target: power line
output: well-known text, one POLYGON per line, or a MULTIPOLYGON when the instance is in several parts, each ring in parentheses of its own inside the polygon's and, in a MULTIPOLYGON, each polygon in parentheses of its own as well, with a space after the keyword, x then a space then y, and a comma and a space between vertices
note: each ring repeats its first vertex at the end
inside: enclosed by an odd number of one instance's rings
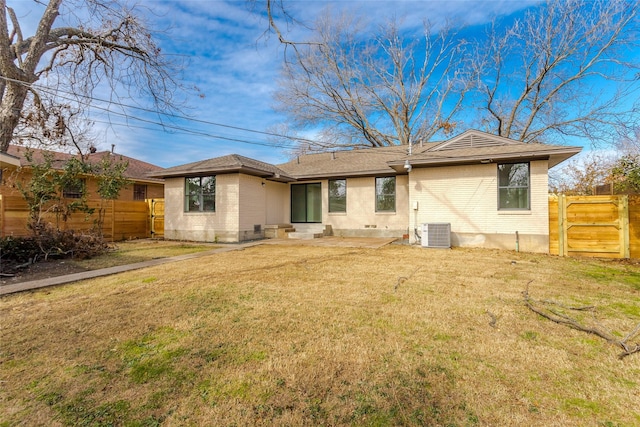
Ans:
MULTIPOLYGON (((29 83, 6 77, 0 76, 3 80, 19 83, 31 88, 35 88, 41 91, 61 98, 67 100, 79 102, 87 106, 103 110, 113 114, 121 115, 123 114, 111 110, 107 108, 101 108, 91 104, 89 101, 94 101, 110 104, 122 107, 179 119, 215 126, 270 136, 314 144, 319 144, 318 142, 306 138, 284 135, 271 132, 260 131, 252 129, 209 121, 171 113, 163 113, 147 108, 99 98, 69 92, 59 89, 53 89, 33 83, 29 83), (71 98, 60 95, 61 93, 86 99, 87 101, 80 101, 76 98, 71 98)), ((164 127, 166 125, 161 122, 153 122, 164 127)), ((126 117, 137 118, 134 116, 128 116, 126 117)))
MULTIPOLYGON (((183 134, 197 135, 215 139, 219 139, 229 141, 270 147, 287 149, 292 147, 284 145, 265 142, 250 141, 241 139, 211 134, 205 132, 188 129, 176 126, 167 125, 165 127, 176 130, 183 134)), ((120 123, 103 120, 92 119, 93 122, 125 127, 146 130, 155 130, 154 128, 129 124, 125 123, 120 123)), ((136 118, 136 120, 140 120, 144 122, 145 120, 136 118)))
MULTIPOLYGON (((111 110, 107 107, 101 107, 90 102, 94 101, 169 117, 199 123, 270 136, 290 140, 292 144, 296 142, 304 142, 320 148, 311 152, 320 153, 330 151, 350 151, 354 149, 377 149, 372 153, 379 154, 401 154, 394 150, 385 150, 385 147, 333 146, 305 138, 295 137, 230 125, 168 113, 163 113, 150 109, 138 106, 125 104, 120 102, 106 100, 65 91, 58 88, 54 89, 40 85, 0 76, 4 80, 18 83, 28 87, 37 89, 44 93, 69 101, 78 102, 90 108, 99 110, 125 118, 155 125, 192 135, 197 135, 209 138, 269 147, 287 149, 294 149, 294 145, 288 145, 284 142, 277 143, 250 141, 243 139, 213 134, 208 132, 190 129, 181 126, 169 124, 161 121, 157 121, 111 110), (81 102, 77 97, 83 98, 86 100, 81 102)), ((146 127, 90 119, 94 122, 150 130, 154 129, 146 127)))

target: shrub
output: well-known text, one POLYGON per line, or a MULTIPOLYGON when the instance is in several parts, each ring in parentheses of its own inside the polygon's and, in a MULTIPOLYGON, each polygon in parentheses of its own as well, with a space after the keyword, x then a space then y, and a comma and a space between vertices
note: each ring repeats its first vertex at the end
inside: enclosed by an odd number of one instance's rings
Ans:
POLYGON ((6 237, 0 239, 0 272, 10 272, 15 270, 17 266, 36 262, 40 259, 61 258, 87 259, 102 254, 107 250, 108 246, 102 237, 97 234, 89 233, 79 233, 72 230, 59 230, 50 225, 43 225, 34 230, 34 236, 25 238, 6 237))

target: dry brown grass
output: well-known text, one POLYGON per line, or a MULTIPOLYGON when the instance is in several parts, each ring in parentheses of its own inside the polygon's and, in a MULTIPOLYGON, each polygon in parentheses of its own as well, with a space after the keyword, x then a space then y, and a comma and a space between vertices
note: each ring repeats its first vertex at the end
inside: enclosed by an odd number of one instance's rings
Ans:
POLYGON ((640 268, 636 265, 484 250, 431 250, 402 246, 388 246, 378 249, 260 246, 237 252, 230 252, 1 299, 0 386, 0 425, 561 425, 640 425, 640 353, 618 361, 618 349, 597 338, 542 319, 523 305, 522 293, 528 281, 532 298, 554 300, 566 305, 596 305, 600 324, 621 336, 640 322, 640 268), (490 312, 497 320, 492 328, 490 312))
POLYGON ((73 263, 87 269, 91 270, 135 263, 157 258, 163 258, 210 250, 217 248, 218 246, 205 243, 184 242, 144 239, 139 240, 132 240, 112 243, 114 249, 100 256, 84 260, 74 260, 73 263))

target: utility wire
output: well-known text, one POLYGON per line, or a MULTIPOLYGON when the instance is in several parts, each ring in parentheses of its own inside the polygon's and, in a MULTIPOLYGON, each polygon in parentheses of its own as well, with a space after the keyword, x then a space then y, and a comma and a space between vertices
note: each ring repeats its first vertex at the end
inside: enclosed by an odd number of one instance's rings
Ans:
MULTIPOLYGON (((58 89, 54 89, 33 83, 28 83, 0 75, 0 79, 21 84, 67 101, 77 102, 91 108, 99 110, 131 120, 135 120, 194 135, 254 145, 286 149, 294 149, 295 145, 286 145, 284 141, 280 143, 260 142, 213 134, 203 131, 194 130, 175 125, 171 125, 164 122, 147 119, 111 110, 107 107, 101 107, 90 102, 95 101, 173 118, 204 124, 270 136, 290 140, 292 144, 299 142, 307 143, 319 148, 310 150, 312 154, 317 154, 330 151, 351 151, 355 149, 369 150, 376 148, 372 153, 379 154, 401 154, 396 150, 385 150, 385 147, 335 146, 304 138, 285 135, 214 122, 170 113, 163 113, 146 108, 74 93, 58 89), (85 99, 83 102, 77 97, 85 99)), ((155 130, 150 128, 128 124, 122 124, 91 119, 95 122, 150 130, 155 130)))
MULTIPOLYGON (((184 120, 215 126, 270 136, 309 143, 318 144, 318 142, 306 138, 284 135, 271 132, 260 131, 252 129, 231 125, 204 120, 176 114, 170 113, 161 113, 155 110, 138 106, 126 104, 119 102, 69 92, 59 89, 54 89, 33 83, 29 83, 6 77, 0 76, 1 79, 21 84, 27 87, 37 89, 45 93, 56 96, 62 99, 78 102, 87 106, 100 109, 113 114, 122 115, 124 113, 119 113, 106 108, 97 107, 89 102, 95 101, 141 111, 184 120), (64 97, 60 94, 70 95, 86 99, 86 101, 81 101, 76 98, 64 97)), ((153 122, 153 123, 164 126, 163 122, 153 122)), ((127 117, 135 118, 137 117, 127 115, 127 117)))

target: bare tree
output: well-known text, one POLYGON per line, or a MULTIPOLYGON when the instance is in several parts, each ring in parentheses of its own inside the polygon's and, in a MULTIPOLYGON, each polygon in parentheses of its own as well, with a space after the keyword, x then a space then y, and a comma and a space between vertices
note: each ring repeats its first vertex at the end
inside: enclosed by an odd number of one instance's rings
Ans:
MULTIPOLYGON (((178 69, 165 59, 141 15, 134 9, 116 0, 49 0, 45 7, 34 35, 25 38, 19 18, 5 0, 0 1, 0 152, 6 152, 17 128, 51 128, 50 132, 69 131, 64 105, 71 104, 73 112, 82 107, 78 97, 90 97, 95 89, 106 83, 111 90, 113 99, 122 99, 118 96, 129 96, 135 99, 150 98, 158 110, 176 107, 174 96, 178 85, 175 79, 178 69), (118 88, 127 88, 127 94, 118 92, 118 88)), ((39 0, 33 4, 42 4, 39 0)))
POLYGON ((568 162, 565 166, 558 170, 550 171, 550 187, 553 192, 569 195, 592 195, 596 194, 595 190, 597 186, 611 183, 612 170, 616 162, 615 157, 611 154, 599 154, 595 152, 591 152, 579 158, 568 162))
POLYGON ((366 23, 345 15, 338 17, 327 12, 317 20, 311 40, 301 43, 288 41, 279 29, 270 7, 270 23, 282 43, 288 46, 282 79, 276 97, 278 108, 287 113, 292 120, 294 127, 320 129, 321 145, 312 149, 326 149, 337 145, 368 146, 377 147, 404 144, 419 140, 427 141, 440 132, 449 133, 455 128, 457 114, 471 81, 463 75, 464 45, 456 37, 456 33, 447 28, 436 31, 426 22, 418 38, 413 34, 403 34, 399 20, 392 20, 371 32, 366 23))
POLYGON ((624 134, 620 136, 619 140, 617 141, 616 148, 622 153, 632 155, 640 155, 640 126, 635 127, 626 128, 624 134))
POLYGON ((546 4, 531 9, 520 19, 507 28, 502 28, 496 23, 490 28, 486 39, 479 40, 475 49, 477 53, 474 63, 480 94, 477 99, 481 113, 482 126, 489 132, 526 142, 553 142, 566 136, 584 137, 593 140, 613 140, 617 128, 631 128, 638 119, 637 96, 640 87, 637 37, 639 32, 638 11, 640 2, 624 0, 548 0, 546 4))

